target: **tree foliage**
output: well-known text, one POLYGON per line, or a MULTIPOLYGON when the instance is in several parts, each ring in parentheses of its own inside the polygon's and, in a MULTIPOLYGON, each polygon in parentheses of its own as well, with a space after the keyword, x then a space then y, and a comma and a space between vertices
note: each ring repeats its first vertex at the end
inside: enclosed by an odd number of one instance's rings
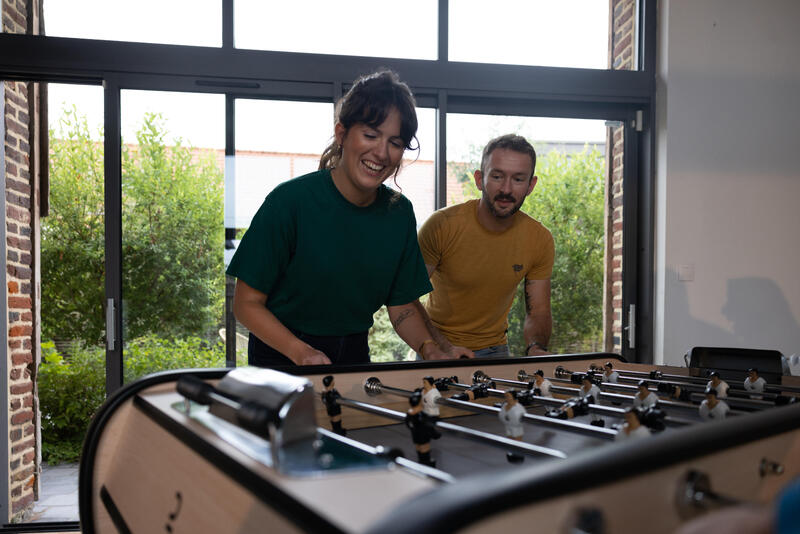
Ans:
MULTIPOLYGON (((179 336, 206 334, 222 321, 224 291, 223 254, 223 178, 211 155, 198 156, 176 139, 174 146, 166 147, 164 121, 159 115, 147 114, 136 136, 137 146, 122 146, 123 310, 127 338, 131 339, 150 333, 179 336)), ((91 139, 86 121, 74 109, 65 113, 57 132, 51 131, 50 175, 51 179, 50 215, 42 220, 42 317, 43 338, 81 340, 91 345, 100 342, 105 329, 104 300, 104 280, 105 272, 103 147, 91 139)))

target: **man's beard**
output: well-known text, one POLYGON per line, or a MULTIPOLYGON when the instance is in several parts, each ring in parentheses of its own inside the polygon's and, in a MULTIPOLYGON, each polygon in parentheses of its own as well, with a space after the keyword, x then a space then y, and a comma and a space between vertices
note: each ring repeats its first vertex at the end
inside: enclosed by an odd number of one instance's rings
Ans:
POLYGON ((517 202, 513 196, 509 195, 495 195, 494 202, 490 202, 485 192, 483 194, 483 199, 494 217, 501 219, 505 219, 510 217, 520 210, 524 200, 517 202), (514 203, 513 207, 506 213, 499 213, 494 203, 499 200, 506 200, 514 203))

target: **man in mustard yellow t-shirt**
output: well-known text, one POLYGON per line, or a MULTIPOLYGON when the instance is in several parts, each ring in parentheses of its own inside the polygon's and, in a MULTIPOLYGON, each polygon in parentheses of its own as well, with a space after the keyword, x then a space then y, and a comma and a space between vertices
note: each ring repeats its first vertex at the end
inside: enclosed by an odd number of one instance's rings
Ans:
POLYGON ((554 258, 554 243, 550 231, 539 222, 519 210, 526 196, 532 192, 537 182, 534 174, 536 157, 533 147, 522 136, 506 135, 490 141, 483 151, 480 170, 474 172, 475 184, 482 193, 481 198, 439 210, 430 217, 419 231, 419 244, 434 288, 426 305, 436 343, 445 351, 465 347, 474 352, 475 357, 508 356, 507 319, 518 284, 525 279, 526 316, 524 326, 526 355, 546 354, 552 327, 550 300, 550 281, 554 258))

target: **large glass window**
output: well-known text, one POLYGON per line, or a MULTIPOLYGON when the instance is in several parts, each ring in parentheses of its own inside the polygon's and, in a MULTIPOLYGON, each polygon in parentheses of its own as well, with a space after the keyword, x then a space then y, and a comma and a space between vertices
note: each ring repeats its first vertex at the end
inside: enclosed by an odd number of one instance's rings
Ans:
POLYGON ((138 0, 134 2, 123 0, 44 0, 43 13, 47 35, 52 36, 168 44, 204 46, 222 46, 222 0, 138 0))
POLYGON ((261 0, 236 0, 234 6, 235 44, 238 48, 345 55, 423 59, 437 59, 437 2, 432 0, 408 0, 399 4, 369 0, 349 0, 345 3, 322 0, 297 0, 293 2, 265 2, 261 0))
MULTIPOLYGON (((481 197, 472 173, 480 167, 482 149, 490 139, 508 133, 520 134, 532 143, 537 152, 536 175, 539 181, 520 209, 550 229, 555 241, 556 253, 552 279, 552 294, 553 332, 548 349, 558 354, 603 349, 604 220, 606 168, 605 158, 606 128, 603 121, 589 120, 449 114, 447 149, 448 158, 447 197, 448 206, 481 197)), ((524 354, 525 347, 522 332, 525 314, 524 295, 520 286, 511 309, 508 336, 511 353, 517 355, 524 354)))
POLYGON ((224 229, 223 225, 224 96, 216 95, 146 91, 121 91, 122 144, 122 253, 123 369, 125 382, 158 370, 189 367, 221 367, 225 364, 222 327, 224 315, 224 229))
POLYGON ((608 68, 608 35, 609 2, 594 0, 495 0, 489 4, 480 0, 459 0, 449 2, 449 60, 472 62, 604 69, 608 68))

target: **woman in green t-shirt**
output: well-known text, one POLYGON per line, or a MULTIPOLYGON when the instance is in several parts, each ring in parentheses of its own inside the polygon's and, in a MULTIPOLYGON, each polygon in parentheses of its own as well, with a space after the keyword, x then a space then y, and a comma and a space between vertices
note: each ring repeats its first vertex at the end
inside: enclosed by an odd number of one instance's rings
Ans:
POLYGON ((398 174, 405 150, 413 150, 417 125, 414 99, 408 87, 391 71, 382 71, 358 78, 337 105, 334 139, 322 155, 319 171, 283 183, 272 191, 259 209, 228 268, 228 274, 237 278, 233 311, 238 320, 250 330, 249 363, 262 366, 369 363, 367 336, 374 312, 385 304, 394 328, 407 344, 427 358, 450 358, 433 342, 415 301, 432 290, 417 242, 413 209, 406 198, 383 185, 385 180, 398 174))

